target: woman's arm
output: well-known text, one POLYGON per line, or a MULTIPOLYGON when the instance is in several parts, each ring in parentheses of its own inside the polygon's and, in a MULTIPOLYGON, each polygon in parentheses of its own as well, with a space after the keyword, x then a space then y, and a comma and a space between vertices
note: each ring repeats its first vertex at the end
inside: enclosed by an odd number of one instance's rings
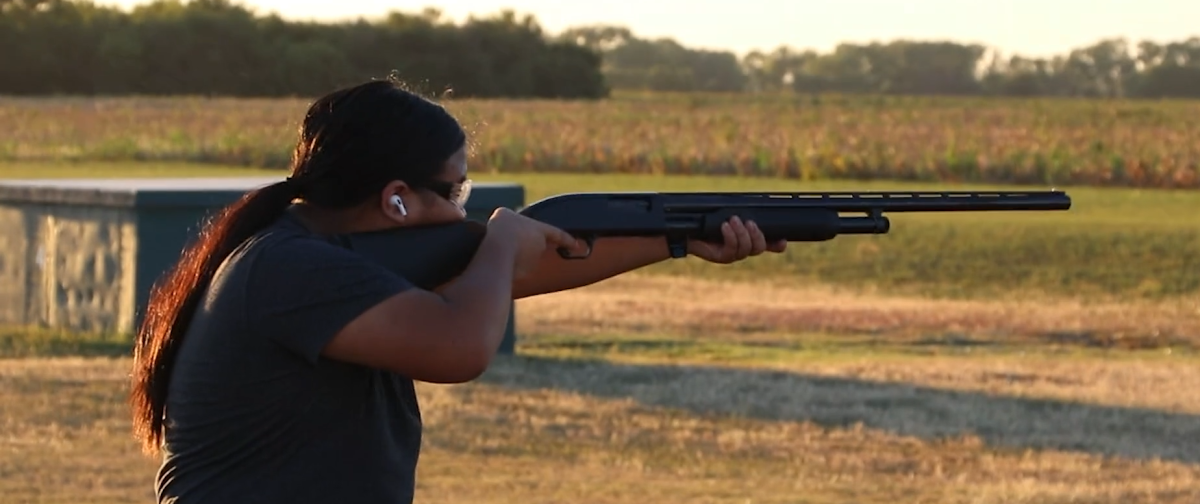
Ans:
POLYGON ((535 272, 531 275, 513 282, 513 299, 517 299, 586 286, 627 272, 657 263, 670 258, 666 242, 663 237, 604 237, 596 240, 590 256, 585 259, 568 260, 561 258, 552 248, 545 252, 535 272))
MULTIPOLYGON (((543 255, 535 272, 527 277, 513 281, 513 299, 517 299, 582 287, 631 271, 669 259, 668 247, 664 237, 607 237, 596 240, 591 255, 585 259, 567 260, 561 258, 553 249, 548 249, 543 255)), ((721 245, 690 240, 687 253, 710 262, 726 264, 734 262, 769 251, 778 253, 786 250, 786 241, 767 243, 762 233, 753 222, 745 224, 736 216, 722 226, 724 239, 721 245)))
POLYGON ((473 380, 485 370, 504 336, 505 322, 510 316, 511 292, 514 279, 535 268, 544 249, 562 246, 578 250, 582 244, 565 232, 519 215, 505 208, 496 211, 488 222, 488 232, 464 272, 437 293, 415 288, 402 289, 361 312, 342 327, 323 348, 321 354, 330 358, 394 372, 415 380, 437 383, 458 383, 473 380))

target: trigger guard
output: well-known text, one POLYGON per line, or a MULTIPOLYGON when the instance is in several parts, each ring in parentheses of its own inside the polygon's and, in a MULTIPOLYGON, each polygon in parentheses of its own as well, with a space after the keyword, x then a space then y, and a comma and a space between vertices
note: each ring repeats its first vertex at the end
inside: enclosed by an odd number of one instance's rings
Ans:
POLYGON ((589 236, 582 239, 587 243, 587 251, 582 255, 574 256, 570 254, 569 250, 563 247, 559 247, 555 250, 561 258, 568 260, 578 260, 587 258, 591 255, 596 237, 589 236))

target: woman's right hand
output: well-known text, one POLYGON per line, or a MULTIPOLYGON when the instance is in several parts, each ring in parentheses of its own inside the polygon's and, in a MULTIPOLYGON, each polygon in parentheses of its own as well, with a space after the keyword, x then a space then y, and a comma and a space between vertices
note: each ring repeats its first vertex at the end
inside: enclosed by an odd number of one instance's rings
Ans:
POLYGON ((488 229, 487 238, 509 241, 515 248, 514 279, 523 278, 536 269, 547 249, 567 248, 573 254, 586 253, 588 245, 583 241, 558 228, 521 215, 507 208, 502 207, 494 211, 487 224, 488 229))

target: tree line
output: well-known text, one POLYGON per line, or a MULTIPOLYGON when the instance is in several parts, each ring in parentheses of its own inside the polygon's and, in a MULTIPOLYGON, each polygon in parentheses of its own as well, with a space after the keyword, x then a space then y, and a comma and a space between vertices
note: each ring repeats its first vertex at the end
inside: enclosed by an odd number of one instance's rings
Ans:
POLYGON ((1200 98, 1200 37, 1164 44, 1106 39, 1052 58, 1007 57, 980 45, 940 41, 897 40, 888 43, 842 44, 828 53, 784 47, 738 56, 732 52, 691 49, 671 39, 645 39, 620 26, 582 26, 553 35, 545 33, 534 18, 505 11, 455 24, 433 8, 414 13, 393 11, 382 19, 323 23, 286 21, 275 15, 260 15, 230 0, 160 0, 127 11, 82 0, 0 0, 0 94, 202 94, 236 96, 314 95, 365 78, 393 73, 425 92, 459 97, 556 98, 600 98, 614 90, 831 93, 932 95, 1055 96, 1122 98, 1200 98))
POLYGON ((382 20, 327 23, 285 21, 276 15, 262 16, 229 0, 160 0, 128 10, 71 0, 0 0, 0 94, 34 95, 57 94, 156 95, 179 94, 239 96, 310 96, 325 93, 333 88, 392 73, 423 93, 443 96, 592 98, 607 95, 609 90, 600 69, 600 55, 577 44, 550 39, 530 16, 518 18, 509 11, 456 24, 443 20, 435 9, 416 13, 392 12, 382 20))
POLYGON ((670 39, 642 40, 625 27, 604 25, 573 28, 557 36, 590 48, 603 55, 603 70, 614 88, 672 91, 778 92, 822 93, 826 92, 919 95, 1055 96, 1122 98, 1200 98, 1200 37, 1163 44, 1146 41, 1135 44, 1121 38, 1106 39, 1052 58, 1031 58, 1018 55, 1004 56, 981 45, 939 41, 898 40, 886 43, 841 44, 827 54, 783 46, 770 51, 753 51, 739 59, 731 52, 693 51, 670 39))

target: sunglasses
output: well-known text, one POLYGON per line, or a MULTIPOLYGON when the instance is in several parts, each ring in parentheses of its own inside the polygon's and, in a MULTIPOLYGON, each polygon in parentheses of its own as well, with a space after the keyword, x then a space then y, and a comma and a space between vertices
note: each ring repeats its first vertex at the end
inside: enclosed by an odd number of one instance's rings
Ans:
POLYGON ((472 182, 469 178, 459 182, 450 182, 435 180, 427 182, 422 185, 431 191, 440 196, 463 208, 469 198, 471 192, 472 182))

